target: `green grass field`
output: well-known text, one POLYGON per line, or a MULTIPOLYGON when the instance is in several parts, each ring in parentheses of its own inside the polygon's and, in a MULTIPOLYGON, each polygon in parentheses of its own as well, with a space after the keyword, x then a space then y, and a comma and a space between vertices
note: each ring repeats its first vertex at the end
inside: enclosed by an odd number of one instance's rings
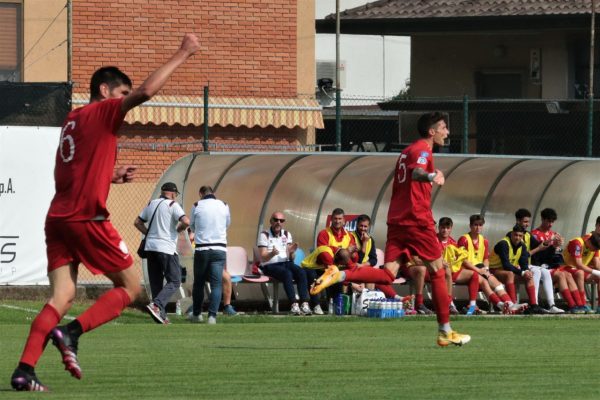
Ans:
MULTIPOLYGON (((487 317, 455 318, 454 327, 473 336, 472 342, 461 348, 438 348, 435 343, 436 323, 433 317, 408 317, 397 320, 377 320, 355 317, 274 317, 267 315, 220 317, 218 325, 192 324, 173 315, 170 327, 154 324, 146 314, 129 308, 119 319, 83 336, 80 341, 79 356, 84 375, 80 382, 63 371, 57 350, 50 344, 35 370, 42 381, 51 388, 52 393, 27 394, 10 391, 9 379, 20 355, 33 313, 20 308, 38 310, 42 303, 15 301, 5 301, 0 304, 0 398, 121 399, 316 399, 596 399, 600 397, 599 372, 600 342, 598 338, 599 319, 595 317, 487 317)), ((82 310, 81 306, 73 309, 73 315, 82 310)))

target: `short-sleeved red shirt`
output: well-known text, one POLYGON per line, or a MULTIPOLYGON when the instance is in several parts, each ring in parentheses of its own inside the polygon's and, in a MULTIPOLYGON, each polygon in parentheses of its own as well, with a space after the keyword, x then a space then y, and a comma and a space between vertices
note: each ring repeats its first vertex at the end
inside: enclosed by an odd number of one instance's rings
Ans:
POLYGON ((397 161, 387 221, 388 224, 395 225, 422 226, 434 226, 434 221, 431 209, 431 201, 432 183, 413 181, 412 176, 413 170, 419 167, 429 173, 436 171, 433 164, 432 149, 425 140, 421 139, 416 141, 403 150, 397 161))
POLYGON ((106 207, 106 203, 113 175, 116 158, 117 143, 116 132, 122 123, 124 116, 121 110, 122 99, 106 99, 71 111, 67 117, 62 129, 59 146, 57 153, 54 173, 56 193, 51 203, 47 216, 47 220, 86 221, 96 219, 108 219, 109 213, 106 207))

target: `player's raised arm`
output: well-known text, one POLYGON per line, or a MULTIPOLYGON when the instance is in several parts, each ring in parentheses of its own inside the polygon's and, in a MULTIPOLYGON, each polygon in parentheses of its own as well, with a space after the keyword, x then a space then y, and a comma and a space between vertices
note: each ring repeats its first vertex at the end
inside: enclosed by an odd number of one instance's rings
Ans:
POLYGON ((200 43, 198 38, 195 34, 188 33, 184 37, 179 48, 168 61, 151 74, 143 83, 124 98, 121 108, 124 115, 131 109, 148 100, 156 94, 165 84, 174 71, 192 55, 200 49, 200 43))

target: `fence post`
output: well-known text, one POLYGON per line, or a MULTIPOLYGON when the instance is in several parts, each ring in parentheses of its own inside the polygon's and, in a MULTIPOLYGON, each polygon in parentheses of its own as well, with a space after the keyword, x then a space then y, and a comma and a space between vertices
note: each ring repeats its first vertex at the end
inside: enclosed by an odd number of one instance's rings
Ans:
POLYGON ((203 100, 204 123, 204 128, 203 151, 208 153, 209 137, 209 110, 208 106, 209 100, 209 87, 204 85, 204 92, 203 90, 204 95, 203 100))
POLYGON ((469 122, 469 111, 468 107, 469 103, 468 104, 469 99, 468 95, 465 94, 463 98, 463 132, 462 149, 462 153, 467 154, 468 152, 468 142, 469 122))
POLYGON ((592 157, 593 153, 593 121, 594 107, 594 103, 593 94, 589 93, 589 100, 588 123, 587 141, 586 150, 586 157, 592 157))
POLYGON ((341 139, 341 91, 338 84, 338 86, 336 89, 336 130, 335 128, 336 136, 336 151, 340 152, 342 148, 341 139))

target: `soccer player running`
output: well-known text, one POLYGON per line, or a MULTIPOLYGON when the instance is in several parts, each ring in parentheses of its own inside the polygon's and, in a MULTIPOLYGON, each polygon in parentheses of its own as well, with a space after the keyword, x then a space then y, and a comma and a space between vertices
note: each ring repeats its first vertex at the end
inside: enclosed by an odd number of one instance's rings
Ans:
POLYGON ((437 237, 431 206, 432 183, 443 185, 445 181, 443 173, 434 167, 432 153, 434 143, 442 146, 449 133, 447 122, 447 115, 437 112, 423 114, 418 121, 418 133, 422 137, 403 150, 397 161, 387 222, 388 230, 385 254, 385 267, 395 276, 406 251, 422 260, 425 264, 429 273, 433 301, 437 317, 439 332, 437 342, 439 346, 462 345, 470 342, 471 336, 452 331, 449 320, 449 300, 442 255, 442 249, 437 237))
POLYGON ((200 48, 199 40, 194 34, 186 34, 179 48, 169 60, 149 76, 140 87, 132 91, 131 79, 115 67, 102 67, 93 74, 90 85, 90 104, 69 113, 62 129, 54 172, 56 192, 48 211, 45 228, 51 297, 32 323, 21 359, 11 378, 11 385, 15 390, 49 391, 36 376, 34 369, 49 339, 59 349, 65 369, 75 378, 81 379, 82 373, 77 357, 78 340, 81 335, 118 317, 122 311, 141 291, 137 274, 132 266, 133 259, 122 239, 109 220, 106 203, 111 183, 128 183, 134 178, 135 167, 120 167, 115 170, 117 137, 116 133, 129 110, 148 100, 161 89, 175 70, 200 48), (56 326, 70 308, 75 297, 78 266, 82 262, 93 274, 105 274, 116 286, 103 295, 76 319, 64 326, 56 326))

